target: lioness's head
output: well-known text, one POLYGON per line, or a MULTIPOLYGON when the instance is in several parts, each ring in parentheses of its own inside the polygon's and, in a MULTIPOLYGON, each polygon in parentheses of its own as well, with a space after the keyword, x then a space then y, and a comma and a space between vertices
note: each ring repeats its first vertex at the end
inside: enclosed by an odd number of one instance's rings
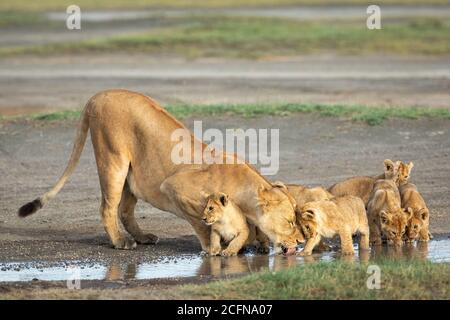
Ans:
POLYGON ((384 210, 380 212, 380 220, 381 230, 382 234, 386 237, 388 244, 393 244, 399 246, 403 244, 403 237, 405 233, 407 224, 411 216, 410 212, 402 209, 399 209, 393 212, 386 211, 384 210))
POLYGON ((408 182, 410 175, 412 169, 414 165, 412 161, 407 164, 400 162, 398 170, 398 184, 401 185, 405 184, 408 182))
POLYGON ((429 216, 429 212, 427 208, 423 208, 419 210, 414 210, 410 208, 405 209, 410 213, 411 217, 408 221, 406 228, 405 239, 408 242, 412 242, 418 238, 421 230, 426 226, 426 222, 429 216))
POLYGON ((259 228, 269 237, 272 242, 281 244, 284 253, 290 254, 294 253, 297 243, 304 242, 304 238, 297 227, 295 211, 296 205, 294 198, 282 188, 276 187, 268 187, 261 186, 258 190, 257 198, 259 210, 259 228))
POLYGON ((229 203, 228 195, 220 192, 211 194, 207 198, 207 203, 204 210, 202 219, 207 225, 211 225, 220 220, 229 203))
POLYGON ((394 180, 396 183, 398 180, 398 171, 401 161, 399 161, 393 162, 393 161, 389 159, 385 159, 383 163, 384 165, 384 169, 385 179, 394 180))

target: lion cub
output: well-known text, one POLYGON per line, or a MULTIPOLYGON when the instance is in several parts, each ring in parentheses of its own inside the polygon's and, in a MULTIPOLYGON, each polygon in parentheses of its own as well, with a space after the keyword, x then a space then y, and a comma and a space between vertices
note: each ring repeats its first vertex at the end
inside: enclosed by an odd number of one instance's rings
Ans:
POLYGON ((414 166, 413 162, 410 162, 407 164, 400 162, 398 168, 398 181, 397 185, 400 186, 408 183, 408 181, 410 177, 411 171, 414 166))
POLYGON ((408 222, 406 229, 406 235, 405 237, 407 242, 412 242, 416 239, 420 241, 429 241, 432 236, 429 231, 429 210, 423 198, 418 191, 417 187, 411 183, 406 183, 399 187, 401 197, 402 207, 406 209, 409 213, 411 217, 408 222))
POLYGON ((400 161, 393 162, 391 159, 385 159, 383 165, 384 163, 384 173, 380 175, 375 177, 363 176, 359 176, 353 177, 343 181, 339 182, 327 189, 332 195, 337 196, 352 195, 361 198, 366 206, 368 205, 369 197, 376 181, 380 179, 391 179, 397 182, 398 174, 398 170, 400 163, 400 161))
POLYGON ((286 187, 288 191, 294 198, 296 202, 298 207, 301 207, 307 203, 313 201, 328 200, 334 197, 333 195, 323 188, 321 187, 308 188, 304 186, 291 184, 287 184, 286 187))
POLYGON ((221 193, 213 193, 207 197, 207 204, 204 210, 203 219, 206 224, 211 226, 210 250, 209 254, 212 255, 232 256, 237 254, 247 242, 249 238, 250 231, 245 217, 241 210, 231 201, 229 200, 228 195, 221 193), (221 240, 222 239, 229 243, 227 248, 222 251, 221 240))
POLYGON ((369 222, 370 232, 370 242, 375 245, 381 245, 382 241, 382 236, 386 238, 389 244, 401 245, 403 235, 404 235, 407 223, 410 218, 410 212, 406 211, 406 213, 401 207, 401 202, 399 190, 394 180, 380 179, 375 183, 367 205, 367 214, 369 222))
POLYGON ((354 254, 352 235, 358 232, 361 234, 360 245, 360 249, 369 250, 369 228, 364 203, 360 198, 353 196, 342 196, 333 198, 329 200, 324 200, 309 202, 302 207, 298 216, 298 222, 307 240, 304 248, 299 255, 311 255, 313 248, 320 242, 321 237, 330 238, 337 234, 340 236, 343 255, 350 255, 354 254))

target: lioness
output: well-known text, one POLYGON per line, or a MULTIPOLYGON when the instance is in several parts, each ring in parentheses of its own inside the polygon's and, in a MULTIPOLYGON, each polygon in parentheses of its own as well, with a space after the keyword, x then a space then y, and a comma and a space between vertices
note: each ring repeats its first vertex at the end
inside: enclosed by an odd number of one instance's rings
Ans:
MULTIPOLYGON (((191 152, 188 163, 175 163, 171 157, 180 139, 174 139, 172 134, 181 130, 190 140, 191 150, 197 150, 202 154, 208 146, 199 141, 179 122, 153 100, 145 95, 125 90, 107 90, 94 95, 88 102, 83 113, 71 157, 64 172, 54 187, 38 199, 26 204, 20 208, 18 214, 22 217, 28 216, 44 206, 59 192, 74 169, 79 159, 89 130, 95 154, 102 194, 100 210, 104 226, 114 247, 120 249, 133 249, 137 243, 157 243, 158 237, 152 234, 144 234, 137 224, 134 215, 134 210, 137 200, 141 199, 162 210, 170 212, 187 220, 193 227, 204 251, 209 252, 211 227, 205 225, 201 219, 206 200, 204 194, 219 192, 226 192, 242 210, 246 217, 268 235, 272 241, 277 242, 290 249, 295 249, 298 240, 304 241, 295 224, 295 205, 284 192, 272 187, 268 181, 247 163, 231 164, 197 164, 198 153, 191 152), (125 237, 119 230, 119 219, 132 238, 125 237)), ((223 153, 223 159, 235 159, 236 155, 223 153)))
POLYGON ((398 173, 398 168, 400 164, 400 161, 393 162, 393 161, 387 158, 384 162, 384 173, 380 175, 373 177, 365 176, 361 176, 353 177, 343 181, 339 182, 327 189, 332 195, 337 196, 351 195, 356 196, 362 199, 367 207, 367 205, 371 192, 376 181, 380 179, 393 179, 397 183, 398 173))
POLYGON ((431 237, 429 230, 429 211, 425 202, 423 198, 418 191, 417 187, 411 183, 407 183, 400 186, 399 189, 401 197, 402 207, 406 209, 410 214, 411 218, 408 222, 406 229, 406 242, 412 242, 416 239, 420 241, 429 241, 431 237))
POLYGON ((313 248, 320 242, 321 237, 330 238, 338 234, 341 240, 342 255, 350 255, 354 253, 352 239, 352 235, 358 232, 361 234, 360 245, 360 249, 369 250, 369 228, 364 203, 360 198, 352 196, 342 196, 333 198, 329 200, 324 200, 309 202, 300 208, 300 225, 307 240, 304 248, 299 255, 311 255, 313 248))
POLYGON ((367 212, 370 230, 370 242, 374 245, 381 245, 382 241, 382 235, 386 238, 389 244, 402 245, 402 238, 405 232, 406 225, 410 217, 410 212, 402 210, 400 195, 397 186, 393 180, 381 179, 376 182, 370 195, 367 207, 367 212))
POLYGON ((215 193, 207 197, 207 202, 202 219, 206 224, 211 226, 211 236, 210 255, 234 256, 242 249, 244 245, 250 242, 254 239, 254 235, 250 238, 250 230, 245 217, 241 211, 233 202, 229 200, 228 195, 221 193, 215 193), (222 239, 229 243, 227 248, 222 251, 221 242, 222 239))

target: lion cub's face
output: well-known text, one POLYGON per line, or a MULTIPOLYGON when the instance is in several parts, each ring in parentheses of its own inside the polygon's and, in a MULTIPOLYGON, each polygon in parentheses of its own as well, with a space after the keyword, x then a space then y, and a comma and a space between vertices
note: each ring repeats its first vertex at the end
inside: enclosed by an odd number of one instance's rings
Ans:
POLYGON ((209 195, 207 199, 207 204, 204 210, 202 219, 207 225, 211 225, 220 220, 229 203, 228 199, 228 195, 221 193, 214 193, 209 195))
POLYGON ((425 227, 427 218, 428 219, 429 214, 428 210, 424 208, 419 210, 414 211, 412 208, 407 208, 408 212, 410 213, 411 217, 408 221, 406 229, 405 240, 408 242, 412 242, 418 238, 421 230, 425 227))
POLYGON ((410 213, 400 209, 395 212, 381 211, 380 215, 380 219, 381 231, 386 238, 389 244, 399 245, 403 245, 403 237, 405 233, 407 224, 410 217, 410 213))
POLYGON ((405 184, 408 182, 411 172, 412 169, 414 165, 411 161, 407 164, 400 162, 400 164, 398 170, 398 184, 401 185, 405 184))
POLYGON ((282 247, 293 250, 299 242, 304 242, 304 238, 297 227, 296 222, 295 208, 296 206, 295 200, 281 188, 273 187, 269 189, 262 187, 258 191, 258 202, 261 214, 260 220, 261 222, 259 227, 273 242, 281 244, 282 247))

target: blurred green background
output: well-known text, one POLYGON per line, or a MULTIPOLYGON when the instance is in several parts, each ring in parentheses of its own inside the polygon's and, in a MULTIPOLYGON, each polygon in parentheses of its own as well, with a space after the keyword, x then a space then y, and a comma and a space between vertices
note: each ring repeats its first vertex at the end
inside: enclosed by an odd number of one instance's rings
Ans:
MULTIPOLYGON (((40 43, 21 43, 20 39, 11 43, 3 43, 0 55, 37 54, 54 54, 118 52, 142 52, 158 54, 173 54, 191 58, 214 56, 225 57, 258 58, 275 55, 288 56, 326 52, 349 54, 389 53, 404 55, 441 55, 450 53, 450 15, 433 16, 429 10, 420 10, 422 5, 432 6, 435 12, 448 10, 449 1, 437 0, 423 2, 414 0, 378 0, 379 5, 387 5, 386 10, 394 6, 386 17, 382 14, 382 32, 371 32, 365 25, 366 15, 364 11, 367 1, 357 0, 338 1, 326 0, 283 0, 279 1, 257 0, 246 1, 240 0, 187 1, 143 0, 138 1, 110 0, 90 1, 82 0, 75 3, 82 8, 82 27, 85 37, 63 39, 59 36, 52 40, 50 35, 40 43), (110 10, 130 10, 128 15, 107 18, 99 16, 83 21, 83 14, 110 10), (293 5, 313 5, 317 8, 310 18, 288 13, 293 5), (110 32, 95 32, 96 30, 110 28, 110 32), (359 7, 361 14, 358 18, 354 13, 359 7), (406 14, 402 15, 400 6, 404 6, 406 14), (342 17, 336 11, 342 8, 342 17)), ((19 1, 5 0, 0 2, 0 25, 3 29, 28 28, 30 32, 60 30, 64 22, 61 15, 73 1, 46 0, 42 1, 19 1), (51 11, 60 13, 59 18, 51 15, 51 11)))
POLYGON ((450 99, 450 0, 381 0, 376 2, 381 8, 381 30, 369 30, 366 25, 368 1, 356 0, 282 0, 278 1, 260 0, 196 0, 146 0, 128 1, 122 0, 74 1, 45 0, 41 1, 3 0, 0 5, 0 87, 4 93, 0 98, 0 115, 79 109, 95 91, 117 87, 141 91, 154 97, 166 105, 221 105, 238 104, 248 108, 263 103, 305 103, 309 106, 337 104, 350 106, 427 107, 448 108, 450 99), (73 4, 81 7, 81 30, 68 30, 66 7, 73 4))

